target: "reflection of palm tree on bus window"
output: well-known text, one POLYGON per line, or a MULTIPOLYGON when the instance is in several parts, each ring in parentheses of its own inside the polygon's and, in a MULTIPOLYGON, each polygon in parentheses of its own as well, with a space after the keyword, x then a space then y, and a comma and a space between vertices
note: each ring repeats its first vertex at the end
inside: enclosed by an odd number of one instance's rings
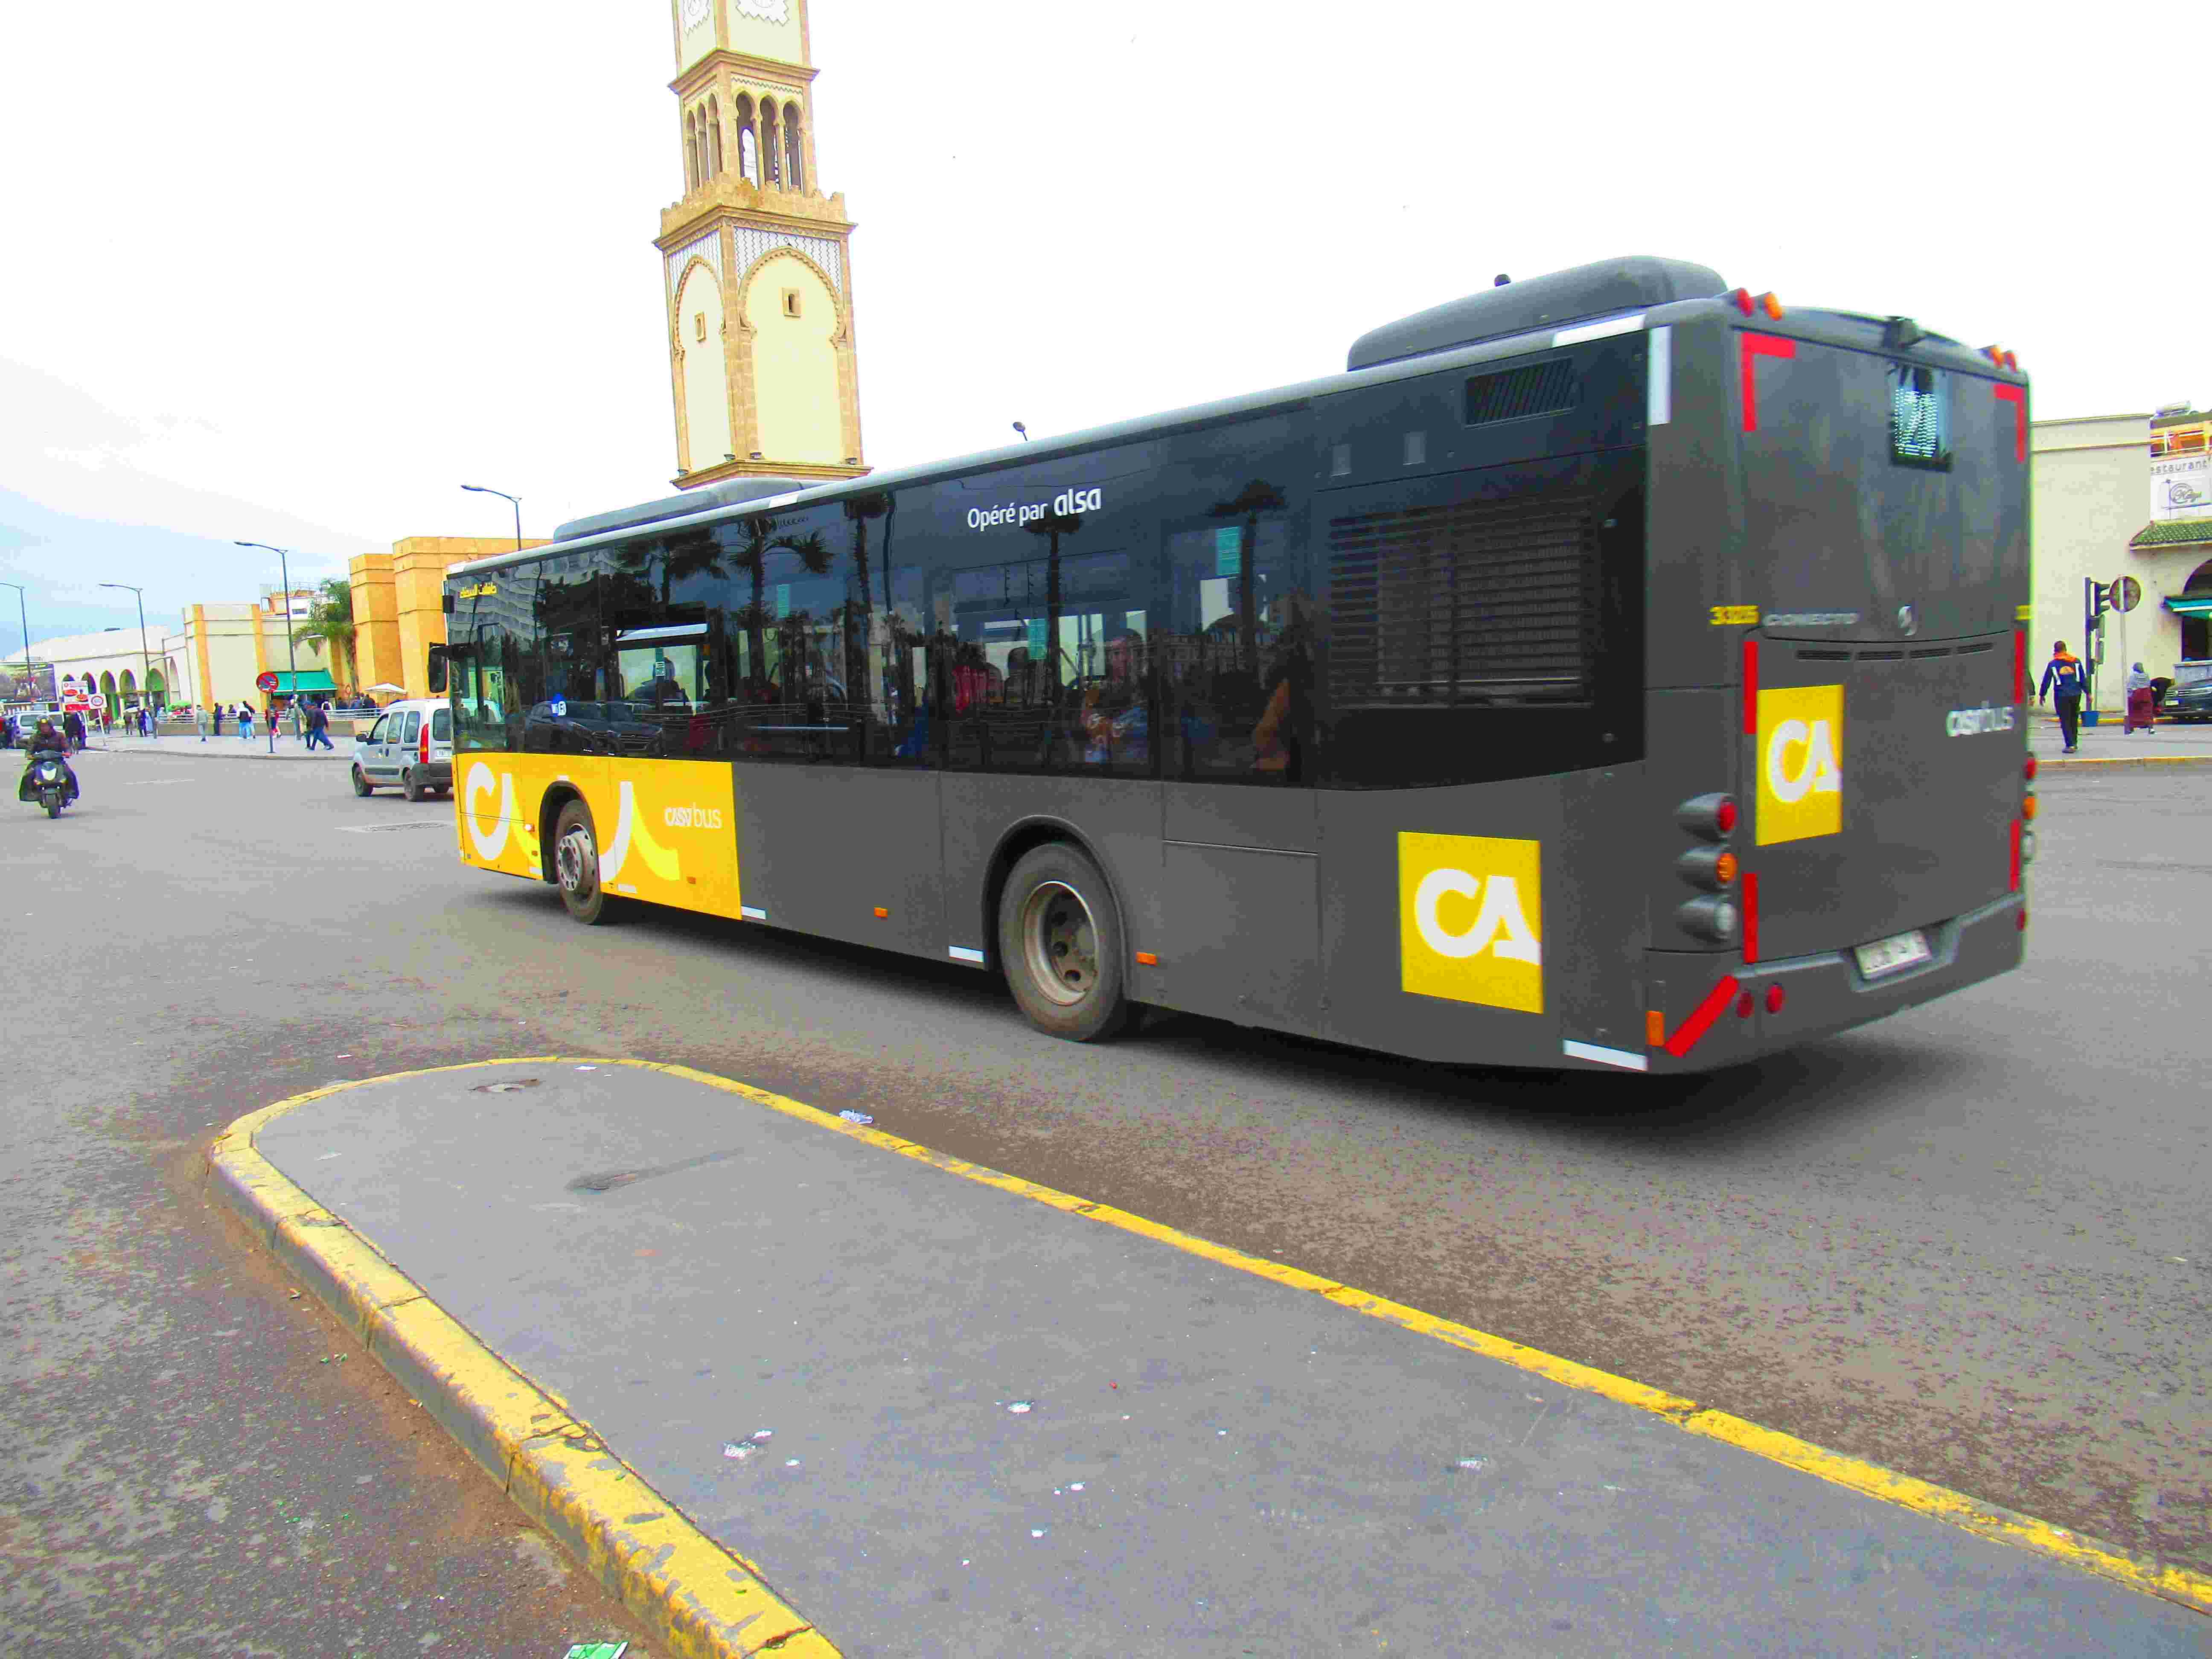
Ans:
POLYGON ((773 514, 750 515, 737 523, 741 541, 731 550, 733 562, 750 580, 750 598, 740 617, 748 648, 744 678, 748 696, 763 698, 772 685, 767 648, 766 571, 769 554, 782 550, 796 554, 808 574, 826 574, 832 559, 825 540, 818 531, 798 537, 780 530, 781 521, 773 514))

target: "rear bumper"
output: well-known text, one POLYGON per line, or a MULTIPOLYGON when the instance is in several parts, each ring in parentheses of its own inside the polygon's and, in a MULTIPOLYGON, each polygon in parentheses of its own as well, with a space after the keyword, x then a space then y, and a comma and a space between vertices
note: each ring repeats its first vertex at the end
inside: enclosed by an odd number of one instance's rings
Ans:
POLYGON ((2017 967, 2024 957, 2024 893, 2013 893, 1970 912, 1925 927, 1932 949, 1929 962, 1870 981, 1862 975, 1850 951, 1745 963, 1720 954, 1649 951, 1648 980, 1653 992, 1649 1068, 1652 1073, 1707 1071, 1789 1048, 1924 1003, 2017 967), (1770 1011, 1769 998, 1778 990, 1782 1006, 1770 1011))

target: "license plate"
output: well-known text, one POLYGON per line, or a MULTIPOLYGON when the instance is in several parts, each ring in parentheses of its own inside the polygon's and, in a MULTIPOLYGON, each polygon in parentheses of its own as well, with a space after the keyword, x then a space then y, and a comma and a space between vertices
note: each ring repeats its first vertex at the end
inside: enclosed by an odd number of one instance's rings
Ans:
POLYGON ((1915 930, 1857 947, 1855 953, 1859 969, 1863 977, 1873 979, 1930 959, 1931 952, 1924 932, 1915 930))

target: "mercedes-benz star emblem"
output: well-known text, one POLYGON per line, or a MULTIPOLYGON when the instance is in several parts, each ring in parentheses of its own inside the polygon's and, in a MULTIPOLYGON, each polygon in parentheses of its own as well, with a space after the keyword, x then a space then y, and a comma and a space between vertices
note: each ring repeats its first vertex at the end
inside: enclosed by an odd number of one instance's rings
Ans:
POLYGON ((1915 607, 1911 604, 1899 606, 1896 613, 1898 625, 1904 634, 1910 635, 1917 632, 1917 615, 1915 607))

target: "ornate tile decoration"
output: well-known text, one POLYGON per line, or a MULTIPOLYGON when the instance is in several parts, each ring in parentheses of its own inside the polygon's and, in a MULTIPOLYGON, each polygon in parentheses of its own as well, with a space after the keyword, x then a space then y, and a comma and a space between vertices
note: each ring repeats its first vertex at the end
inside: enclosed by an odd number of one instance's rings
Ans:
POLYGON ((695 256, 704 258, 716 274, 718 280, 722 276, 719 230, 711 230, 690 243, 672 252, 667 256, 666 276, 672 302, 675 295, 676 288, 683 272, 695 256))
POLYGON ((788 248, 805 254, 824 271, 842 301, 843 294, 842 246, 838 240, 740 226, 733 228, 736 254, 740 282, 761 259, 779 248, 788 248))

